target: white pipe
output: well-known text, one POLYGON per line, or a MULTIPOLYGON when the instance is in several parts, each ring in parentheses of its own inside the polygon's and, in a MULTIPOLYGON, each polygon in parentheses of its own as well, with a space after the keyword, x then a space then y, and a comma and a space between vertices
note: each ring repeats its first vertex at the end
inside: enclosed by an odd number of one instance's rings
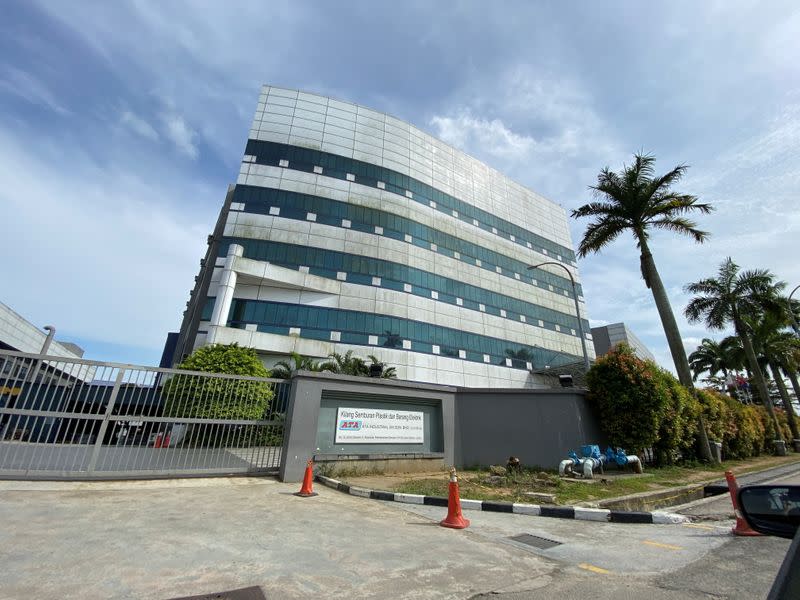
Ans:
POLYGON ((582 459, 583 469, 583 474, 584 478, 589 479, 593 479, 593 469, 601 466, 603 460, 591 457, 586 458, 582 459))
POLYGON ((559 467, 559 476, 563 477, 566 474, 571 474, 573 470, 573 466, 576 465, 572 459, 565 459, 560 462, 559 467))
POLYGON ((626 457, 627 459, 627 464, 634 465, 634 472, 638 474, 643 473, 643 466, 641 461, 639 457, 634 455, 630 455, 626 457))

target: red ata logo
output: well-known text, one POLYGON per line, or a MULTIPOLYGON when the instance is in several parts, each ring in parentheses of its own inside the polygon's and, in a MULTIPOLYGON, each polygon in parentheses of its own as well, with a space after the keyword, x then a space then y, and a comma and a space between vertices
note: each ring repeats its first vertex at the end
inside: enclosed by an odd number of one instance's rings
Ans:
POLYGON ((361 429, 361 421, 354 421, 342 420, 339 424, 339 430, 344 430, 357 431, 361 429))

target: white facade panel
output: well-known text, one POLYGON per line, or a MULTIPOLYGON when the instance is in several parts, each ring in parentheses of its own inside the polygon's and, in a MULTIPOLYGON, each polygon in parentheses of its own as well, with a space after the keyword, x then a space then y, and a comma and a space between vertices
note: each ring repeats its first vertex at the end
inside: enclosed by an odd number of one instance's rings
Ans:
POLYGON ((362 356, 373 353, 396 368, 400 377, 428 382, 475 386, 536 386, 523 361, 507 366, 503 343, 511 353, 528 346, 541 362, 544 351, 581 361, 571 290, 560 267, 541 267, 559 279, 525 269, 527 265, 554 260, 567 265, 579 282, 564 209, 408 123, 365 107, 313 94, 263 86, 251 139, 319 150, 359 163, 329 161, 321 154, 313 165, 292 164, 304 154, 288 154, 278 163, 259 164, 258 151, 249 148, 239 180, 263 190, 281 190, 309 195, 301 211, 283 197, 281 207, 237 200, 236 207, 245 210, 228 216, 225 235, 261 245, 276 263, 267 282, 242 281, 234 299, 270 302, 270 311, 299 306, 335 311, 330 313, 314 312, 309 322, 281 323, 299 335, 247 331, 254 323, 231 323, 227 337, 245 336, 264 353, 281 354, 289 349, 324 359, 327 352, 350 348, 362 356), (338 288, 335 294, 284 288, 273 279, 289 268, 306 274, 303 285, 321 287, 332 280, 338 288), (367 332, 362 322, 376 323, 383 317, 413 322, 393 347, 377 324, 367 332), (398 173, 454 197, 456 202, 398 187, 398 173), (364 221, 376 214, 385 215, 379 223, 364 221), (344 313, 353 317, 332 325, 344 313), (362 162, 375 167, 362 172, 362 162), (307 208, 318 200, 321 208, 307 208))

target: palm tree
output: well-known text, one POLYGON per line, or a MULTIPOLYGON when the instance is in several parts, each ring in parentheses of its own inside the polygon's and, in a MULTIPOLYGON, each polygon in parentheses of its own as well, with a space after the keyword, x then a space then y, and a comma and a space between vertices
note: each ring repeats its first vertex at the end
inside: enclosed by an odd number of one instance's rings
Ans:
POLYGON ((708 372, 711 378, 715 377, 717 373, 722 372, 724 378, 727 379, 728 373, 731 368, 729 357, 720 343, 708 338, 703 338, 698 348, 687 357, 693 374, 693 381, 696 381, 701 373, 708 372))
POLYGON ((732 322, 737 335, 741 340, 750 369, 750 373, 756 384, 756 388, 770 415, 776 430, 776 440, 781 439, 780 427, 776 417, 767 386, 752 343, 752 329, 745 320, 749 316, 762 314, 767 309, 775 309, 777 305, 777 294, 786 285, 782 282, 775 282, 772 274, 766 270, 740 271, 739 267, 729 256, 720 266, 717 277, 707 278, 690 284, 685 287, 686 291, 695 295, 685 309, 685 314, 691 323, 702 321, 711 329, 720 330, 732 322))
POLYGON ((343 355, 337 352, 333 352, 328 356, 333 360, 323 363, 320 367, 321 370, 341 374, 355 376, 365 376, 369 375, 369 368, 364 359, 353 355, 353 350, 349 350, 343 355))
POLYGON ((378 365, 381 367, 381 371, 380 378, 397 378, 395 366, 387 366, 374 355, 370 354, 368 357, 372 363, 368 366, 378 365))
MULTIPOLYGON (((571 212, 573 218, 591 217, 595 218, 587 227, 578 249, 578 256, 583 257, 601 250, 627 230, 632 233, 640 252, 640 266, 643 279, 653 295, 680 382, 694 393, 692 377, 682 340, 667 294, 658 272, 648 244, 651 230, 665 230, 688 236, 698 243, 705 242, 709 233, 700 230, 686 215, 695 212, 706 214, 714 210, 711 205, 699 202, 695 196, 675 192, 670 187, 681 179, 687 169, 687 165, 679 165, 664 175, 656 176, 654 170, 655 159, 652 155, 636 154, 632 165, 626 166, 617 174, 606 167, 599 173, 596 185, 591 187, 598 199, 571 212)), ((699 427, 701 456, 708 461, 712 461, 704 420, 701 414, 699 427)))
MULTIPOLYGON (((800 340, 793 334, 786 332, 781 332, 775 343, 776 348, 780 355, 780 364, 784 374, 788 377, 791 383, 796 399, 800 402, 800 383, 798 380, 798 370, 800 370, 800 340)), ((787 415, 790 410, 794 418, 794 409, 790 398, 787 408, 787 415)), ((798 439, 797 432, 793 431, 793 435, 798 439)))
POLYGON ((788 374, 797 394, 797 389, 794 385, 797 379, 790 366, 792 359, 800 346, 800 341, 791 333, 782 330, 786 323, 785 314, 781 311, 777 313, 765 313, 758 319, 753 319, 748 321, 752 328, 755 348, 759 351, 770 371, 781 398, 787 416, 787 420, 794 439, 800 439, 798 432, 798 427, 790 398, 783 379, 783 373, 788 374))
POLYGON ((303 356, 293 351, 289 356, 289 360, 282 360, 277 362, 273 368, 271 374, 272 377, 282 379, 290 379, 295 372, 303 370, 317 372, 321 370, 319 364, 309 357, 303 356))

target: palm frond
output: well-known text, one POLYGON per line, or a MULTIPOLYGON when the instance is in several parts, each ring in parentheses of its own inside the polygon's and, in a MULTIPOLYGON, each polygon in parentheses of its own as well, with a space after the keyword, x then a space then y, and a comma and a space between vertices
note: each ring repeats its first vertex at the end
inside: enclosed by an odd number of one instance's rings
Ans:
POLYGON ((650 225, 658 229, 663 229, 690 236, 698 243, 702 243, 708 238, 709 233, 696 228, 696 223, 685 218, 681 217, 672 217, 670 218, 659 219, 648 222, 650 225))
POLYGON ((648 182, 646 189, 648 196, 652 197, 660 193, 669 189, 671 185, 678 182, 683 176, 688 169, 688 165, 684 164, 680 164, 667 173, 658 177, 652 177, 648 182))
POLYGON ((578 250, 578 256, 582 258, 591 253, 599 252, 604 247, 611 243, 630 226, 623 221, 611 219, 598 221, 589 224, 579 245, 578 250))
POLYGON ((570 216, 573 218, 582 218, 592 216, 623 216, 623 212, 617 204, 606 202, 591 202, 571 211, 570 216))

